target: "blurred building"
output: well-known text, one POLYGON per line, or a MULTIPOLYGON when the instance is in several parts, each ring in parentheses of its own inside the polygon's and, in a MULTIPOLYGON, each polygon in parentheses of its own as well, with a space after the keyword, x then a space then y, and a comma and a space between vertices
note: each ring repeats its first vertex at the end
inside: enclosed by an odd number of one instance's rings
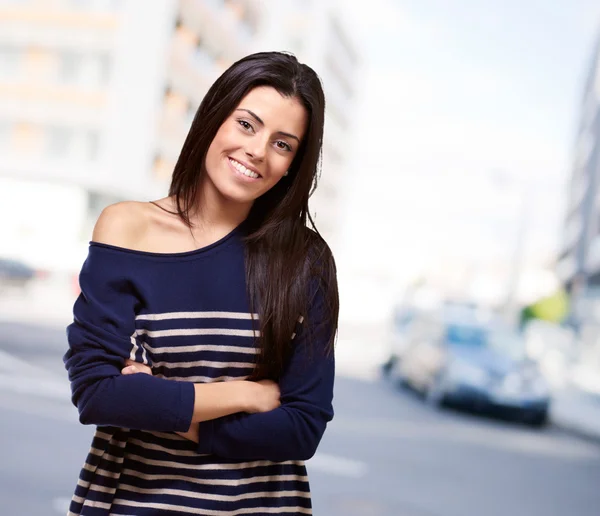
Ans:
POLYGON ((600 39, 593 53, 590 69, 585 85, 581 108, 581 119, 576 137, 566 217, 562 242, 562 247, 557 266, 557 273, 566 287, 577 299, 579 292, 595 290, 600 286, 600 191, 598 185, 600 177, 600 39))
POLYGON ((344 5, 331 1, 279 0, 275 10, 272 2, 262 1, 261 29, 255 42, 255 50, 284 50, 293 52, 299 60, 314 68, 322 80, 326 98, 326 113, 322 173, 317 190, 311 200, 311 212, 316 215, 315 221, 320 232, 335 246, 341 223, 342 204, 346 196, 345 186, 349 183, 348 174, 352 173, 353 143, 352 137, 353 115, 358 109, 358 101, 361 85, 361 60, 357 42, 353 35, 352 28, 343 17, 344 5))
POLYGON ((103 207, 116 200, 154 198, 165 194, 174 164, 194 114, 208 87, 227 66, 247 52, 258 25, 258 4, 249 0, 53 0, 5 1, 0 7, 0 204, 1 254, 12 254, 51 268, 70 267, 65 261, 73 254, 72 245, 87 243, 92 224, 103 207), (19 208, 29 211, 27 224, 21 226, 13 215, 19 208), (35 252, 45 240, 54 244, 43 253, 35 252))
POLYGON ((317 217, 323 232, 332 231, 339 195, 340 171, 348 149, 348 119, 355 93, 357 56, 351 41, 326 2, 281 2, 242 0, 20 0, 0 3, 0 222, 0 254, 12 254, 46 268, 78 268, 95 220, 104 206, 122 199, 150 199, 165 195, 176 160, 196 110, 211 83, 230 63, 253 50, 291 50, 317 69, 323 77, 328 99, 327 136, 324 154, 324 170, 317 217), (14 212, 26 206, 28 212, 23 221, 14 217, 14 212), (51 247, 44 253, 38 253, 41 242, 51 247))

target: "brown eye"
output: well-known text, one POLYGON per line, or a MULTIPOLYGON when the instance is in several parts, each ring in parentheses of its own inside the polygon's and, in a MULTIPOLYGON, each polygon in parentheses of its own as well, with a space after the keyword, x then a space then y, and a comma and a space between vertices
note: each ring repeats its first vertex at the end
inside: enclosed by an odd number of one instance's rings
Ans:
POLYGON ((274 143, 276 144, 276 145, 279 149, 288 151, 289 152, 293 151, 292 150, 291 146, 285 142, 280 140, 274 143))
POLYGON ((251 124, 248 121, 241 119, 239 121, 238 119, 238 124, 245 130, 250 132, 251 130, 252 132, 253 128, 251 124))

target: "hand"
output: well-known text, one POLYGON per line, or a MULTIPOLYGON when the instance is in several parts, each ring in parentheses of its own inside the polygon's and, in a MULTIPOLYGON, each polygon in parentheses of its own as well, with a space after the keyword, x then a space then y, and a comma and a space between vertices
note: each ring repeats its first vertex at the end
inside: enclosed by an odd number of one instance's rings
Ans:
POLYGON ((271 380, 263 380, 256 382, 248 382, 248 387, 250 388, 248 402, 246 412, 252 413, 267 412, 276 409, 281 405, 280 398, 280 389, 278 384, 271 380))
POLYGON ((130 359, 125 359, 125 367, 120 371, 124 375, 140 373, 152 375, 152 371, 150 367, 146 365, 137 362, 130 359))

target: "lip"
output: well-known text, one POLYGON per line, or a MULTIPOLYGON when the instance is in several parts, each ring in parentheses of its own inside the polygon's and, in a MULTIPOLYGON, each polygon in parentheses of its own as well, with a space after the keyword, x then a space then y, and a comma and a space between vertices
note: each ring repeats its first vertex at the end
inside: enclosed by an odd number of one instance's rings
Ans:
POLYGON ((234 166, 231 164, 231 160, 235 161, 241 164, 247 168, 248 169, 257 174, 258 174, 259 178, 256 179, 262 178, 262 176, 258 170, 254 167, 245 162, 233 157, 228 157, 228 161, 230 161, 230 165, 234 166))

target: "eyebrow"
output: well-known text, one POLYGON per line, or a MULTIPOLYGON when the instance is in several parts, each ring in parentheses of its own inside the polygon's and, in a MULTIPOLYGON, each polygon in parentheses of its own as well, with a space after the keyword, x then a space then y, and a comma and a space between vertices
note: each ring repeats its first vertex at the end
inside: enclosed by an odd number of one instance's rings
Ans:
MULTIPOLYGON (((259 124, 263 126, 265 125, 263 121, 260 117, 250 110, 248 109, 242 108, 238 108, 237 111, 244 111, 251 115, 259 124)), ((276 133, 294 139, 299 143, 300 143, 300 139, 296 136, 290 133, 285 132, 281 131, 279 131, 276 133)))

